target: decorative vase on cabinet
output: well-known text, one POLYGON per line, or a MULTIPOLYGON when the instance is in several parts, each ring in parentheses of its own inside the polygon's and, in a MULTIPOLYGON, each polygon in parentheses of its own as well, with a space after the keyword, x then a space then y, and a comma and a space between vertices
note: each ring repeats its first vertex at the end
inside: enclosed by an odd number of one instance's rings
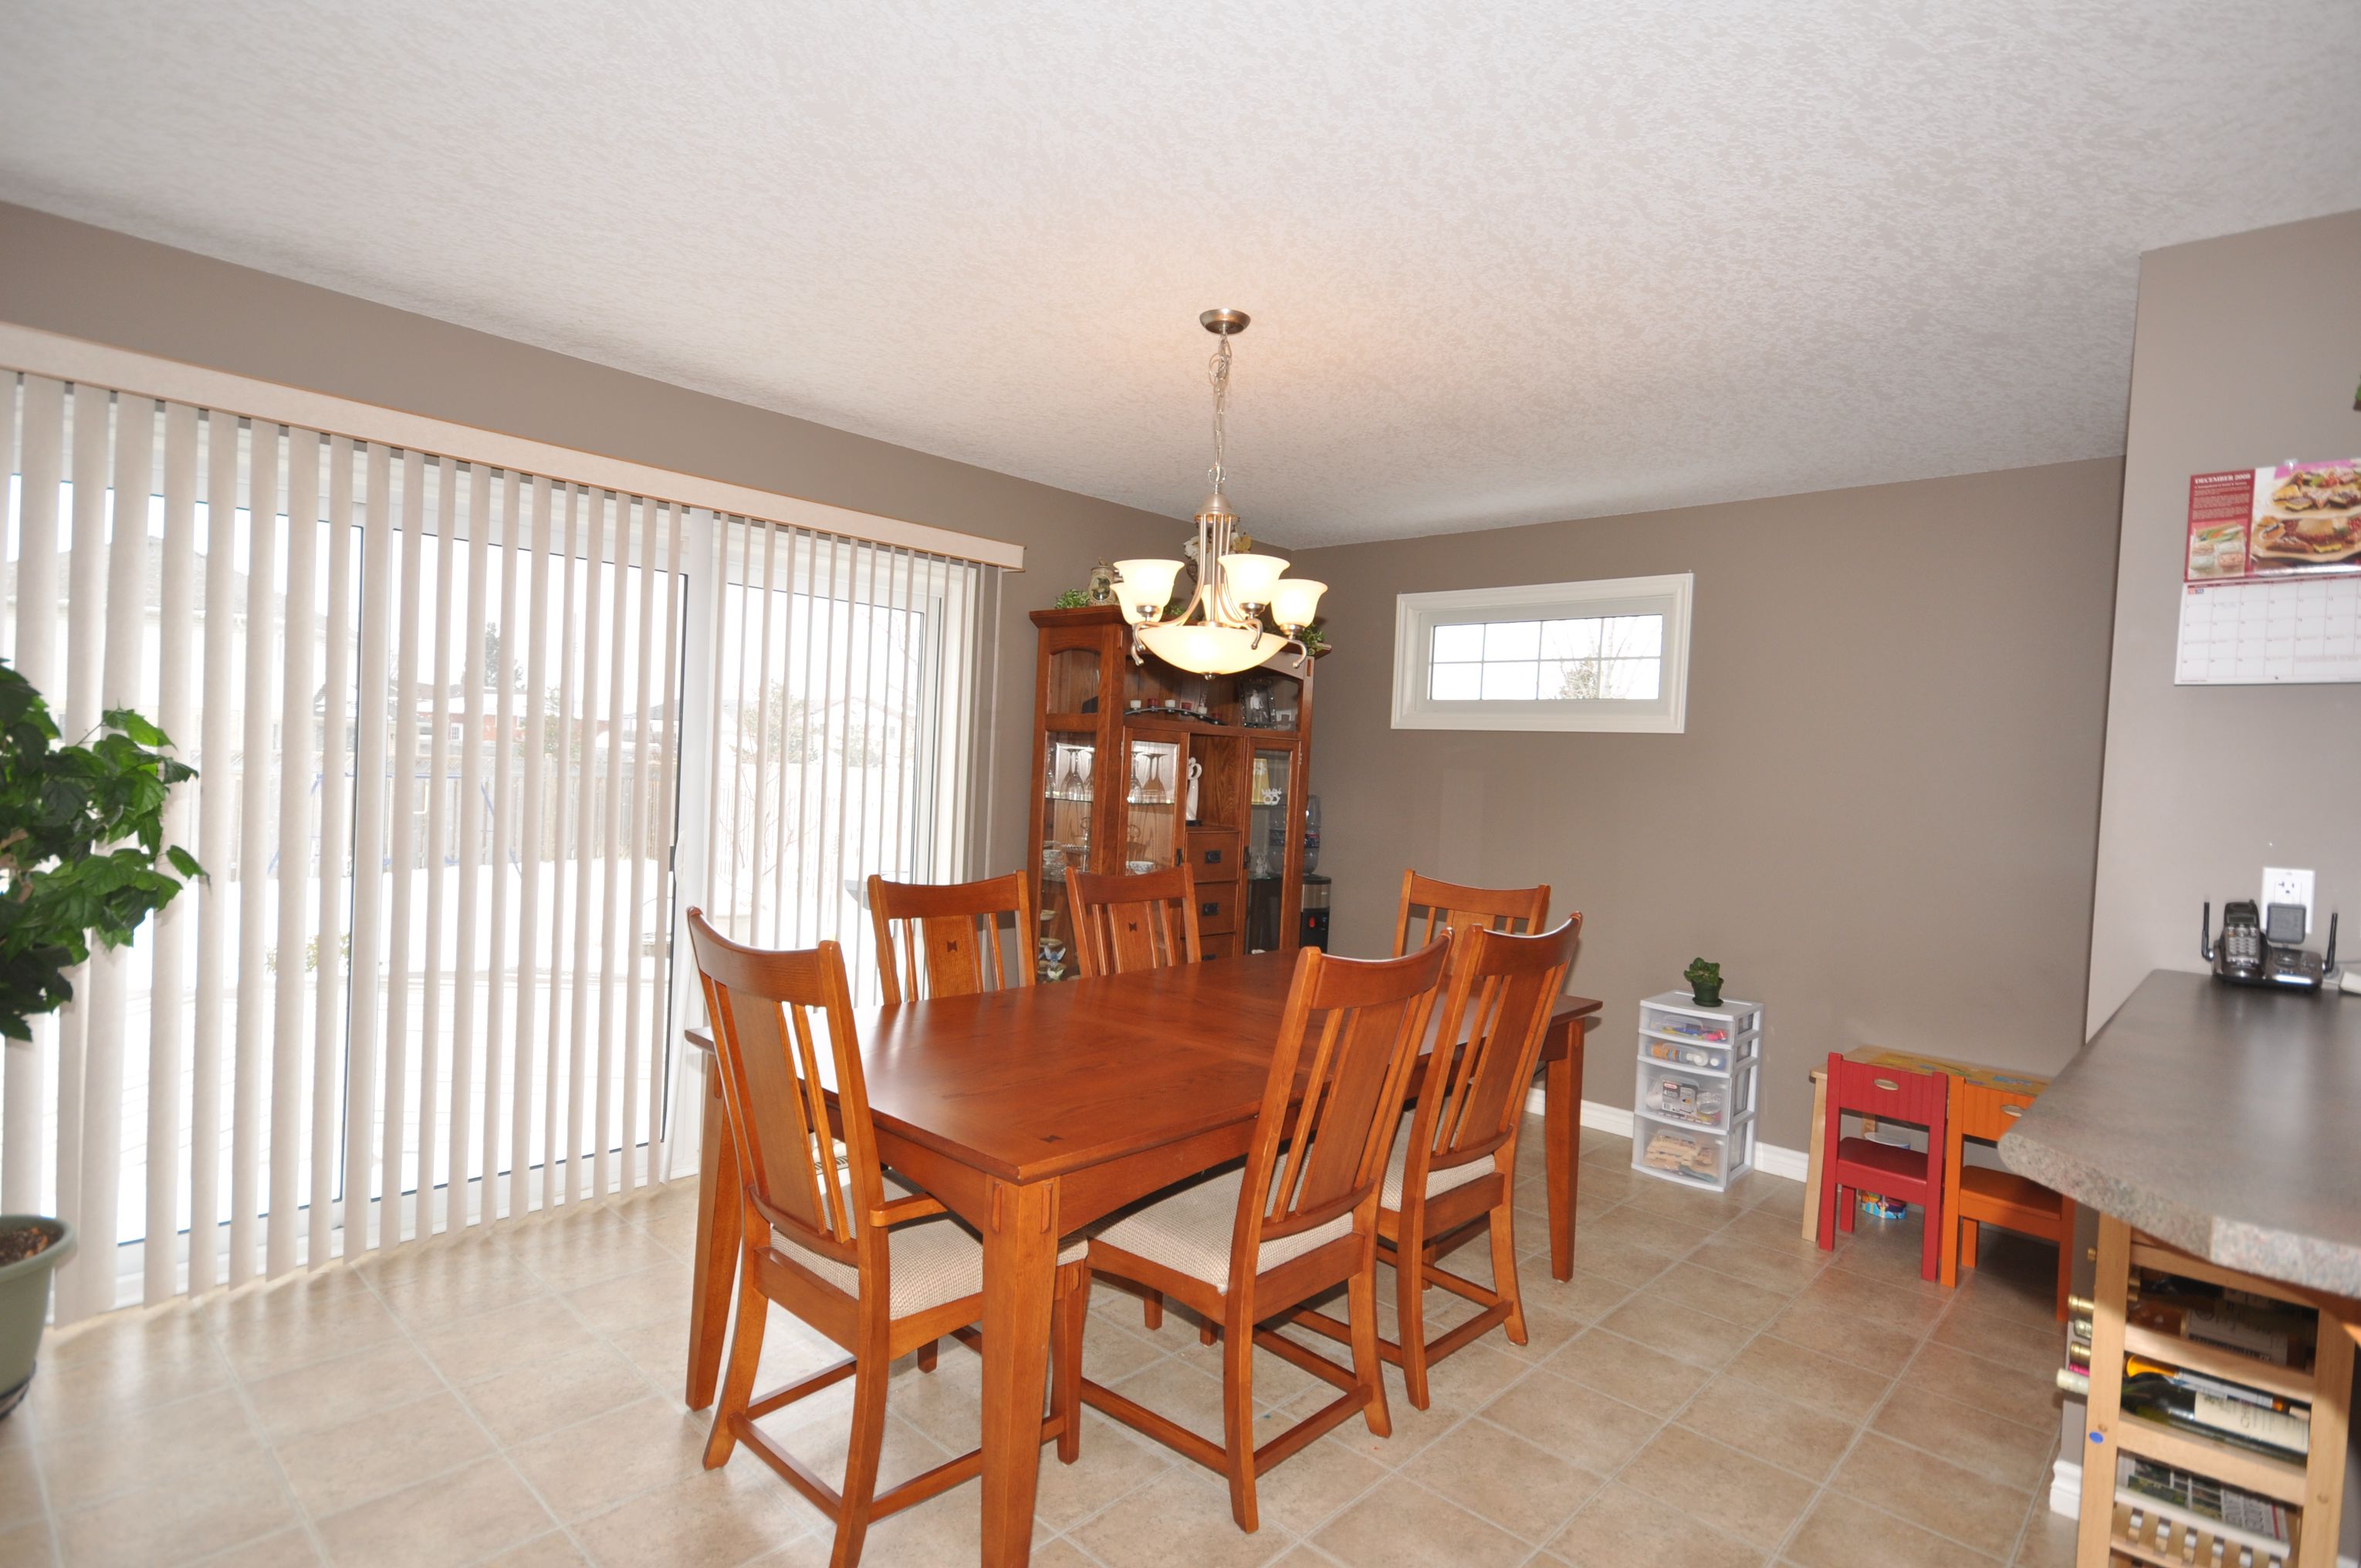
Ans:
POLYGON ((1130 658, 1130 630, 1117 607, 1033 610, 1038 634, 1036 739, 1029 838, 1039 880, 1038 939, 1072 950, 1074 935, 1064 882, 1066 867, 1103 873, 1148 871, 1181 862, 1193 870, 1202 949, 1208 958, 1297 946, 1304 871, 1301 821, 1308 785, 1313 669, 1273 634, 1268 661, 1236 675, 1199 676, 1148 654, 1137 664, 1130 658), (1290 716, 1290 728, 1269 728, 1271 714, 1290 716), (1247 728, 1249 692, 1258 728, 1247 728))

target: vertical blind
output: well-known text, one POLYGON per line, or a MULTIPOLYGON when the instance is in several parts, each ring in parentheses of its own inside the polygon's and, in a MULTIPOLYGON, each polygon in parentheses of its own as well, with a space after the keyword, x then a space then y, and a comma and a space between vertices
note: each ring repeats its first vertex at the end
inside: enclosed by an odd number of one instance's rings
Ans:
POLYGON ((921 878, 964 870, 983 569, 966 561, 724 515, 612 489, 12 371, 0 385, 9 477, 3 645, 76 740, 112 706, 153 716, 201 775, 172 796, 167 828, 208 871, 123 949, 94 952, 68 1007, 9 1047, 0 1085, 0 1203, 74 1222, 84 1246, 59 1276, 58 1319, 276 1274, 663 1179, 677 1008, 695 1004, 670 970, 679 908, 701 896, 725 930, 779 945, 840 938, 870 967, 858 892, 868 871, 921 878))

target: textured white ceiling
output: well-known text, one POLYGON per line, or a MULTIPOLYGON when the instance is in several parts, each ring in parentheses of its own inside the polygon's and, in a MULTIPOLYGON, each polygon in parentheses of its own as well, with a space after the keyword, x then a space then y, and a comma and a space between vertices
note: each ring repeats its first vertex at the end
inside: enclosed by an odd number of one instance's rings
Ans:
POLYGON ((2361 206, 2361 6, 2353 0, 1553 0, 1541 4, 1184 5, 553 0, 329 6, 287 0, 12 5, 0 27, 0 196, 994 468, 1178 515, 1198 499, 1208 444, 1200 308, 1235 304, 1257 317, 1239 346, 1233 494, 1254 532, 1302 544, 1639 510, 2113 454, 2121 451, 2137 258, 2145 247, 2361 206))

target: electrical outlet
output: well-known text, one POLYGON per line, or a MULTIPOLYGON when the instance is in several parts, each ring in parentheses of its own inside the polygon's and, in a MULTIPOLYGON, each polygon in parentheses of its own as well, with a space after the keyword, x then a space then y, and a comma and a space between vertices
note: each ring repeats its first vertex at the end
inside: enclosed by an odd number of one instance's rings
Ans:
POLYGON ((2262 900, 2267 913, 2270 905, 2300 905, 2305 912, 2305 930, 2313 930, 2314 872, 2308 869, 2266 868, 2263 873, 2262 900))

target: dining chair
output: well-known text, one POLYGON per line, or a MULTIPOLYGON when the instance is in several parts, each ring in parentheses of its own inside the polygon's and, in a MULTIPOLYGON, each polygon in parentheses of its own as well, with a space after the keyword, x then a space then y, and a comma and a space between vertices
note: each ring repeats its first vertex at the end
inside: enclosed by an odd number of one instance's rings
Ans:
POLYGON ((1393 949, 1397 955, 1409 951, 1412 943, 1423 945, 1447 929, 1472 924, 1528 934, 1540 931, 1546 920, 1551 891, 1547 884, 1523 889, 1487 889, 1446 883, 1405 871, 1393 949), (1424 912, 1414 919, 1414 910, 1424 912))
POLYGON ((1195 881, 1189 867, 1175 866, 1142 874, 1090 873, 1068 867, 1065 876, 1082 975, 1087 979, 1202 960, 1195 881))
MULTIPOLYGON (((693 907, 686 917, 715 1043, 728 1127, 743 1177, 737 1320, 703 1464, 718 1469, 742 1442, 835 1524, 833 1568, 857 1563, 869 1525, 981 1474, 982 1450, 972 1451, 877 1493, 890 1362, 950 1333, 974 1347, 983 1310, 982 1243, 935 1200, 887 1180, 880 1168, 841 951, 832 940, 805 951, 759 951, 726 940, 693 907), (754 1424, 759 1419, 851 1377, 853 1381, 852 1426, 841 1488, 832 1487, 754 1424), (851 1354, 834 1365, 758 1398, 752 1391, 771 1305, 783 1308, 851 1354), (834 1115, 823 1085, 834 1077, 834 1115)), ((1068 1464, 1078 1455, 1077 1364, 1052 1356, 1050 1411, 1041 1430, 1068 1464)), ((1053 1345, 1074 1339, 1088 1299, 1083 1245, 1061 1249, 1052 1310, 1053 1345)))
POLYGON ((1849 1060, 1839 1052, 1829 1053, 1826 1072, 1827 1090, 1817 1238, 1823 1250, 1834 1249, 1836 1233, 1854 1230, 1854 1199, 1861 1190, 1920 1203, 1924 1220, 1921 1277, 1933 1281, 1939 1277, 1939 1241, 1945 1222, 1946 1198, 1944 1173, 1950 1076, 1940 1072, 1925 1073, 1849 1060), (1861 1137, 1841 1136, 1842 1117, 1847 1113, 1920 1125, 1928 1142, 1925 1151, 1861 1137))
MULTIPOLYGON (((1407 1396, 1415 1409, 1429 1409, 1428 1367, 1500 1325, 1512 1343, 1527 1343, 1512 1225, 1518 1137, 1543 1043, 1578 942, 1580 915, 1544 933, 1521 936, 1471 925, 1457 928, 1441 1015, 1409 1131, 1389 1159, 1378 1212, 1378 1256, 1396 1269, 1398 1342, 1379 1338, 1380 1356, 1402 1367, 1407 1396), (1477 1304, 1482 1310, 1431 1341, 1425 1339, 1425 1291, 1437 1286, 1477 1304), (1439 1258, 1488 1232, 1493 1284, 1489 1287, 1441 1268, 1439 1258)), ((1295 1321, 1333 1338, 1344 1338, 1346 1325, 1307 1307, 1295 1321)))
POLYGON ((956 884, 895 883, 873 873, 867 880, 868 901, 874 931, 884 1003, 895 1005, 905 1000, 901 973, 909 975, 908 998, 964 995, 1005 988, 1009 982, 998 918, 1007 915, 1015 919, 1015 985, 1033 984, 1034 901, 1029 876, 1020 872, 999 877, 956 884), (899 927, 900 961, 895 951, 895 927, 899 927))
MULTIPOLYGON (((1235 1522, 1247 1532, 1257 1530, 1257 1477, 1358 1412, 1375 1436, 1390 1434, 1375 1321, 1375 1251, 1378 1192, 1400 1124, 1405 1085, 1424 1038, 1449 953, 1440 939, 1404 958, 1371 960, 1336 959, 1312 947, 1300 949, 1245 1167, 1188 1184, 1104 1226, 1089 1244, 1089 1271, 1149 1286, 1223 1325, 1224 1436, 1217 1443, 1092 1380, 1079 1379, 1084 1402, 1227 1477, 1235 1522), (1341 1390, 1336 1398, 1257 1446, 1252 1359, 1260 1347, 1341 1390), (1276 1332, 1257 1326, 1340 1284, 1347 1288, 1352 1365, 1344 1367, 1276 1332)), ((1061 1354, 1077 1361, 1085 1313, 1067 1320, 1076 1343, 1061 1354)))
POLYGON ((2054 1243, 2059 1248, 2054 1293, 2055 1320, 2067 1321, 2077 1206, 2071 1199, 2007 1170, 1964 1162, 1964 1146, 1970 1140, 1998 1142, 2037 1096, 2034 1092, 1987 1086, 1956 1076, 1950 1079, 1945 1144, 1945 1189, 1949 1196, 1940 1263, 1940 1281, 1946 1288, 1956 1285, 1960 1267, 1976 1267, 1980 1228, 1986 1224, 2054 1243))

